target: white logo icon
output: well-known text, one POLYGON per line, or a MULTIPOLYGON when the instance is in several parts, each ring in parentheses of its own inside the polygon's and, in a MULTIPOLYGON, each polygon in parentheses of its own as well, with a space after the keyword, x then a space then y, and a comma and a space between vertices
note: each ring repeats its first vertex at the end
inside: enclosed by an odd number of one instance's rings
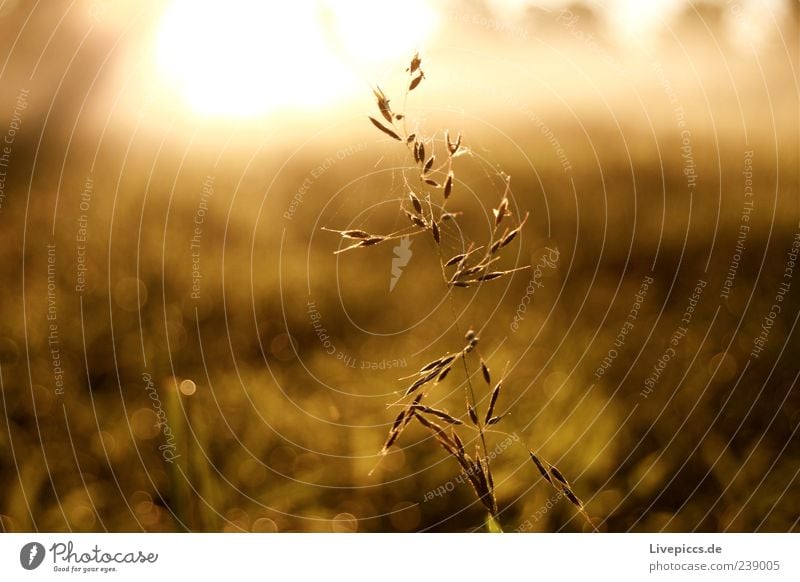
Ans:
POLYGON ((395 256, 392 260, 391 279, 390 278, 389 291, 391 292, 394 288, 402 274, 402 268, 408 265, 413 253, 410 248, 412 242, 409 236, 404 236, 399 239, 399 243, 393 249, 395 256))

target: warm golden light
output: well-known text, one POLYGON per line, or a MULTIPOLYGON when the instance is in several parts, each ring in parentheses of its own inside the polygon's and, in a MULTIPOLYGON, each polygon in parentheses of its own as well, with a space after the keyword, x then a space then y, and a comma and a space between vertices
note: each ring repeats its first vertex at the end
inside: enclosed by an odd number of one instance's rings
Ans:
POLYGON ((328 33, 332 46, 347 62, 356 66, 367 65, 379 65, 383 68, 398 60, 407 58, 414 49, 419 48, 434 31, 438 22, 438 16, 425 0, 394 0, 378 2, 365 2, 358 0, 332 0, 320 4, 324 13, 328 15, 328 33))
POLYGON ((302 0, 283 3, 264 3, 236 0, 221 3, 210 0, 175 0, 163 14, 156 41, 156 61, 162 81, 180 95, 195 113, 210 116, 250 117, 281 110, 301 110, 320 107, 341 101, 375 80, 366 77, 370 66, 405 58, 435 29, 435 15, 422 0, 369 4, 349 0, 327 1, 302 0))

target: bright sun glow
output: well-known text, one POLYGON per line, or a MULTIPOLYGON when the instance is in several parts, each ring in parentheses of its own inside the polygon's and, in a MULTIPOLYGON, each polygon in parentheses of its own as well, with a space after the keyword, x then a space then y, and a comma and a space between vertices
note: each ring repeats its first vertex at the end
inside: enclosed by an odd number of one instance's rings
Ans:
POLYGON ((359 2, 355 0, 300 0, 270 3, 247 0, 174 0, 164 13, 156 41, 157 67, 164 82, 181 96, 194 111, 202 115, 250 117, 281 110, 317 108, 346 98, 372 79, 364 78, 369 67, 407 58, 436 28, 435 14, 423 0, 394 0, 390 2, 359 2))
POLYGON ((672 0, 613 0, 608 15, 612 25, 612 29, 620 41, 637 45, 642 47, 655 40, 658 34, 664 31, 673 19, 684 6, 680 1, 672 0))

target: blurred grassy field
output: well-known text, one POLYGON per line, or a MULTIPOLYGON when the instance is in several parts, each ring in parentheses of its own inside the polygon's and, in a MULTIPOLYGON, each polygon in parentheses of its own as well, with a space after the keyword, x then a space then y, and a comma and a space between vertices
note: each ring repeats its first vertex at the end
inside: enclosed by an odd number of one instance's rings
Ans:
MULTIPOLYGON (((749 355, 772 306, 800 220, 797 95, 784 76, 792 63, 766 70, 766 84, 747 85, 741 108, 732 105, 737 86, 703 95, 680 86, 699 180, 693 194, 687 188, 674 109, 660 88, 637 96, 653 106, 640 110, 633 94, 605 103, 583 100, 574 111, 553 99, 543 109, 511 79, 487 91, 434 66, 429 76, 440 91, 419 97, 425 130, 462 129, 473 156, 461 156, 453 202, 465 232, 481 234, 502 190, 497 171, 512 175, 515 214, 532 213, 523 237, 512 247, 518 264, 538 261, 546 247, 558 249, 558 267, 547 270, 516 332, 510 327, 531 278, 527 272, 449 298, 438 278, 433 240, 419 238, 395 288, 390 292, 392 245, 335 256, 338 240, 320 227, 388 230, 403 222, 395 200, 404 193, 396 171, 410 164, 369 125, 359 102, 335 119, 298 121, 248 143, 200 138, 168 126, 153 132, 109 132, 49 130, 43 117, 30 116, 17 142, 0 231, 0 370, 3 413, 0 434, 0 518, 4 531, 419 531, 465 531, 481 526, 484 516, 467 484, 450 486, 458 468, 424 433, 411 430, 376 468, 401 377, 461 343, 462 330, 474 325, 492 370, 512 362, 502 406, 512 408, 502 427, 569 474, 590 515, 607 531, 797 531, 798 401, 796 393, 800 283, 796 274, 759 358, 749 355), (647 399, 640 392, 678 325, 699 279, 707 282, 685 339, 647 399), (729 299, 720 297, 743 218, 745 152, 752 150, 755 196, 750 228, 729 299), (601 379, 595 377, 648 274, 654 278, 627 341, 601 379), (88 216, 86 290, 76 292, 80 215, 88 216), (54 312, 48 320, 48 244, 54 244, 54 312), (63 394, 55 389, 53 349, 64 373, 63 394), (569 156, 566 169, 539 118, 569 156), (87 208, 79 206, 89 176, 93 180, 87 208), (291 211, 292 200, 307 179, 311 185, 291 211)), ((582 531, 587 527, 570 505, 554 499, 518 444, 493 460, 503 524, 508 531, 582 531)), ((440 394, 444 407, 460 411, 463 392, 456 377, 440 394)), ((460 240, 453 229, 445 232, 444 245, 456 253, 460 240)), ((476 71, 491 67, 477 58, 476 71)), ((752 74, 752 63, 735 74, 752 74)))

